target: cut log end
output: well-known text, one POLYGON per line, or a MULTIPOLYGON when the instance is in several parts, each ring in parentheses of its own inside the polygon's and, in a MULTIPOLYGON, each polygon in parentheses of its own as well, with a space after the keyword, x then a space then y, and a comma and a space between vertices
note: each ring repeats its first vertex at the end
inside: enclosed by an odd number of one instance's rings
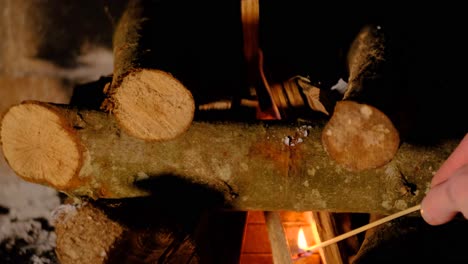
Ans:
POLYGON ((60 189, 67 186, 74 177, 81 166, 82 158, 82 153, 77 142, 78 142, 72 130, 68 128, 67 123, 54 111, 52 106, 35 102, 26 102, 10 108, 3 118, 0 131, 4 156, 8 163, 18 176, 28 181, 38 183, 43 183, 60 189))
POLYGON ((125 226, 109 218, 104 211, 93 205, 88 203, 84 203, 76 207, 70 204, 66 204, 56 209, 57 213, 57 217, 55 227, 55 231, 57 235, 57 244, 55 252, 61 264, 86 263, 101 264, 110 263, 108 259, 114 247, 119 241, 123 239, 122 236, 126 230, 125 226))
POLYGON ((170 74, 162 71, 145 69, 133 72, 129 74, 124 78, 119 86, 112 91, 111 99, 112 103, 112 110, 120 126, 125 129, 129 135, 145 140, 166 140, 174 138, 187 130, 193 120, 195 105, 192 95, 186 87, 170 74))
POLYGON ((324 128, 322 135, 322 141, 325 149, 331 158, 344 167, 353 171, 358 171, 377 168, 386 164, 393 158, 398 149, 400 141, 398 132, 391 121, 386 115, 376 108, 365 104, 361 104, 351 101, 341 101, 336 104, 333 116, 324 128))

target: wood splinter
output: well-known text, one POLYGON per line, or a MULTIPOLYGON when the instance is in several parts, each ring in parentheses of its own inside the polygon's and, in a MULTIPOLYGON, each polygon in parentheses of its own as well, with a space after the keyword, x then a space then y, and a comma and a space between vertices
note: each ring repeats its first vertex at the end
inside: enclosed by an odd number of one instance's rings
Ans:
POLYGON ((143 3, 139 1, 130 1, 128 6, 118 23, 113 39, 114 67, 112 82, 106 86, 105 91, 108 97, 102 104, 102 108, 113 113, 121 127, 127 131, 129 135, 146 140, 164 140, 171 139, 186 131, 193 119, 195 108, 194 100, 190 91, 177 79, 169 73, 162 70, 144 68, 139 64, 147 51, 142 49, 140 43, 142 38, 141 33, 144 22, 148 19, 143 14, 143 3))

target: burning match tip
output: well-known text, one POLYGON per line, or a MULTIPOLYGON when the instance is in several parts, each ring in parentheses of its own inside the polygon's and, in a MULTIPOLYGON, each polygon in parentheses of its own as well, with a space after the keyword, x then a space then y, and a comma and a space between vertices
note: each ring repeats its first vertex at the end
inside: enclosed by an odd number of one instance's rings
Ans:
POLYGON ((304 252, 300 252, 293 256, 292 258, 293 260, 297 260, 301 258, 310 256, 315 253, 311 250, 305 250, 304 252))

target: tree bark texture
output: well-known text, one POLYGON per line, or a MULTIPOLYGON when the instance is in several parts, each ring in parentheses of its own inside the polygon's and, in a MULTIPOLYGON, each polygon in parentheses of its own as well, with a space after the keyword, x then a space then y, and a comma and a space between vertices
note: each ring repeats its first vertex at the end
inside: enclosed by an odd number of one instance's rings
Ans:
POLYGON ((398 211, 419 203, 428 189, 433 174, 455 147, 459 139, 446 140, 430 145, 414 145, 403 142, 392 160, 382 167, 355 172, 348 170, 329 158, 321 143, 324 122, 308 123, 260 122, 256 123, 214 122, 194 122, 186 133, 172 140, 161 142, 149 142, 131 137, 121 130, 112 116, 98 111, 72 109, 62 105, 29 102, 12 107, 2 122, 1 136, 5 157, 15 172, 26 180, 52 186, 72 196, 88 196, 94 198, 120 198, 145 196, 165 191, 172 186, 177 194, 186 199, 184 191, 177 192, 176 181, 185 182, 212 190, 215 197, 222 197, 224 208, 239 210, 261 210, 265 211, 286 210, 325 210, 339 212, 369 212, 386 214, 398 211), (17 127, 26 127, 28 131, 36 131, 34 135, 18 141, 17 127), (45 112, 51 118, 35 122, 34 111, 45 112), (49 156, 53 156, 53 167, 41 172, 42 166, 34 163, 47 164, 49 156), (27 155, 22 155, 22 149, 16 147, 21 143, 35 149, 27 155), (66 142, 69 148, 62 151, 62 145, 54 146, 55 142, 66 142), (59 126, 52 131, 58 131, 56 135, 48 135, 50 128, 59 126), (70 137, 65 140, 58 137, 70 137), (54 152, 57 148, 63 152, 54 152))
MULTIPOLYGON (((381 81, 383 73, 384 73, 382 69, 387 56, 385 48, 385 43, 384 34, 379 26, 369 25, 365 25, 357 35, 351 45, 347 55, 347 61, 349 76, 347 89, 343 99, 353 100, 360 99, 365 101, 370 99, 369 98, 369 94, 377 96, 378 92, 374 90, 378 89, 379 84, 378 81, 381 81), (371 89, 375 91, 368 91, 371 89)), ((375 100, 377 98, 370 98, 375 100)))

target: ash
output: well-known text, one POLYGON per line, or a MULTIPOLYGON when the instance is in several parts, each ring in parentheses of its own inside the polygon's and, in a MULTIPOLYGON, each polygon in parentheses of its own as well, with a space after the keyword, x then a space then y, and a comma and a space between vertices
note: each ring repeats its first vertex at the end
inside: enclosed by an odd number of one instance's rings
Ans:
POLYGON ((55 249, 56 237, 51 215, 54 209, 60 205, 60 197, 57 191, 40 185, 26 182, 15 175, 7 166, 3 161, 3 156, 0 166, 0 263, 5 264, 21 264, 25 263, 40 264, 54 264, 59 263, 55 254, 55 249))

